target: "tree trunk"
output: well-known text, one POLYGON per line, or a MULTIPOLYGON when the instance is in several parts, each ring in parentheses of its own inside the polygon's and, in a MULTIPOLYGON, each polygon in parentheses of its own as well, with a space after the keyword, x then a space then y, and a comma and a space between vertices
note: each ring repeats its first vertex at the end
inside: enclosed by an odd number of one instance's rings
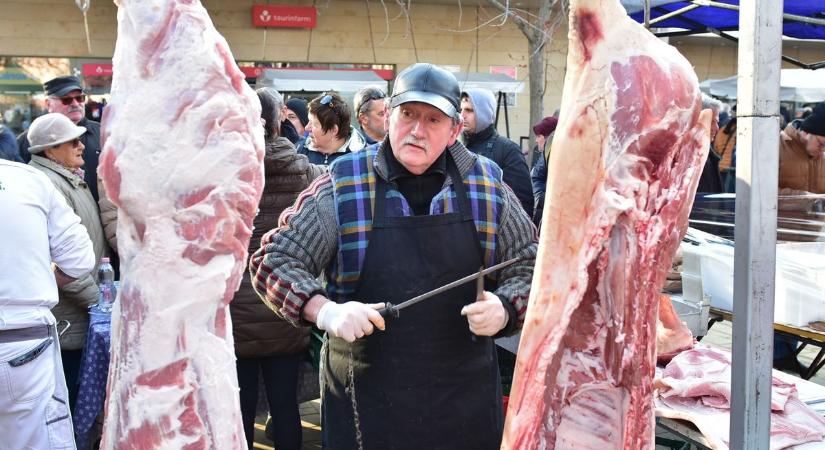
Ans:
POLYGON ((545 91, 545 74, 546 70, 544 49, 545 41, 542 39, 528 39, 529 47, 529 77, 530 101, 529 140, 527 158, 528 167, 532 168, 533 160, 535 157, 535 136, 532 132, 532 126, 540 121, 543 117, 543 99, 545 91))

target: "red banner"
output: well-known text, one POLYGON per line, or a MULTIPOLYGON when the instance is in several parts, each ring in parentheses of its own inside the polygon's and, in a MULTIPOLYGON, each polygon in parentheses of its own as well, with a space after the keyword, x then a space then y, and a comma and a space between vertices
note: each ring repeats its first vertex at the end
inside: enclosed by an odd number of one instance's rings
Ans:
POLYGON ((306 28, 315 28, 317 23, 317 11, 315 7, 309 6, 292 6, 270 5, 252 5, 252 19, 254 27, 283 27, 306 28))
MULTIPOLYGON (((372 71, 384 80, 393 80, 395 75, 393 70, 385 69, 348 68, 343 68, 331 69, 315 67, 287 67, 285 68, 277 68, 280 70, 330 70, 353 71, 372 71)), ((244 74, 246 78, 257 78, 263 70, 268 69, 268 67, 261 67, 239 66, 240 69, 244 74)))
POLYGON ((113 64, 82 64, 82 73, 84 77, 93 76, 111 76, 113 73, 113 64))

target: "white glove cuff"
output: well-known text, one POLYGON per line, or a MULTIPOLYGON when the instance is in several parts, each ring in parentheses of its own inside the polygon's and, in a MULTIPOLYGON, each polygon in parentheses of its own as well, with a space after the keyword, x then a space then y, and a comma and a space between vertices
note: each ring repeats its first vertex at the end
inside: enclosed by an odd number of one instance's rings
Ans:
POLYGON ((326 330, 325 321, 325 317, 326 313, 333 309, 336 304, 332 301, 328 301, 320 308, 317 314, 316 319, 316 326, 322 330, 326 330))

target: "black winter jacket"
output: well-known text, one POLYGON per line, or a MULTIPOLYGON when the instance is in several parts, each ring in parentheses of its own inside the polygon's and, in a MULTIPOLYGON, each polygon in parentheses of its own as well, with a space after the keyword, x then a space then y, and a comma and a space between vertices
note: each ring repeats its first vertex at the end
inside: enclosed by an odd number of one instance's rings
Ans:
POLYGON ((525 159, 518 144, 498 134, 493 124, 476 134, 464 133, 464 144, 472 152, 486 157, 494 161, 503 170, 503 181, 513 190, 529 217, 533 217, 534 201, 530 173, 525 159))
MULTIPOLYGON (((309 329, 305 327, 297 328, 276 315, 258 296, 252 288, 249 271, 244 271, 241 284, 230 306, 236 355, 239 358, 247 358, 296 354, 305 350, 309 344, 309 329)), ((310 164, 305 156, 296 154, 294 147, 287 138, 278 137, 266 144, 266 151, 264 159, 265 183, 259 206, 259 211, 253 222, 254 228, 249 247, 249 255, 258 250, 263 234, 276 227, 279 216, 283 210, 292 205, 299 193, 307 187, 313 180, 324 172, 325 168, 310 164)))

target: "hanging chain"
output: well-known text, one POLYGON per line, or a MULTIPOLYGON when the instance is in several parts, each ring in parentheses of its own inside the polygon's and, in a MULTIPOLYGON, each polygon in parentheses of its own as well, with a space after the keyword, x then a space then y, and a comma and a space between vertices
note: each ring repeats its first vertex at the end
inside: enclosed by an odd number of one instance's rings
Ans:
POLYGON ((353 414, 355 429, 355 434, 358 450, 363 450, 363 442, 360 425, 360 420, 357 408, 357 404, 355 392, 355 385, 353 365, 353 355, 350 347, 348 365, 348 382, 346 388, 345 388, 350 398, 353 410, 353 414))

